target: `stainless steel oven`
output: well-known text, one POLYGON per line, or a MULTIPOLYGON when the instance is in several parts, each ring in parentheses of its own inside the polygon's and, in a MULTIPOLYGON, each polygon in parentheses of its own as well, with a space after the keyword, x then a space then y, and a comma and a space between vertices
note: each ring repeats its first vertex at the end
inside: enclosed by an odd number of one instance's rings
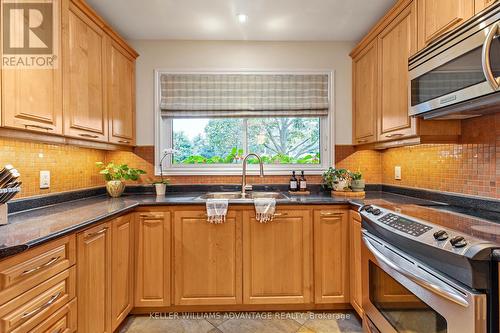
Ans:
POLYGON ((470 117, 483 114, 489 111, 498 111, 498 104, 500 99, 500 2, 458 29, 445 36, 409 59, 409 114, 413 116, 421 116, 427 119, 457 119, 470 117))
POLYGON ((363 230, 362 239, 363 308, 365 312, 365 331, 369 332, 396 333, 487 333, 487 303, 486 294, 472 290, 446 277, 393 246, 371 234, 367 230, 363 230))

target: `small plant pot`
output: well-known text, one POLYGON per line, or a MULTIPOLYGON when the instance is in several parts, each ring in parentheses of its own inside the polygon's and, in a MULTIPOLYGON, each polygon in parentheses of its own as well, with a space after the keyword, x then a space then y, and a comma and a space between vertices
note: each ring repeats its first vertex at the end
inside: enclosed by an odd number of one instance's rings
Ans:
POLYGON ((111 197, 116 198, 120 197, 123 193, 125 189, 125 185, 122 181, 118 180, 114 180, 112 181, 108 181, 106 184, 106 188, 108 193, 111 197))
POLYGON ((166 192, 166 189, 167 185, 163 183, 157 183, 155 184, 154 184, 157 197, 158 196, 164 196, 166 192))
POLYGON ((343 179, 336 181, 333 185, 333 190, 336 191, 344 191, 348 189, 349 185, 349 184, 348 180, 343 179))
POLYGON ((364 179, 361 179, 357 180, 352 180, 351 184, 351 188, 353 192, 360 192, 364 191, 365 187, 365 181, 364 179))

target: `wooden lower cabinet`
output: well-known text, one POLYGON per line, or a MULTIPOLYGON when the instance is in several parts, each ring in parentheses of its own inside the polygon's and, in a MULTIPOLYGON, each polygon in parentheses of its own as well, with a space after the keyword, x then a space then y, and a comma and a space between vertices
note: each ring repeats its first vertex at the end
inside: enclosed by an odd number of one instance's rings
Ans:
POLYGON ((230 211, 225 222, 221 224, 211 224, 206 221, 206 209, 204 207, 199 209, 181 210, 175 211, 173 216, 174 246, 173 260, 174 264, 174 305, 209 305, 242 304, 242 229, 241 212, 230 211))
POLYGON ((110 310, 111 300, 111 235, 109 223, 104 223, 77 234, 77 283, 78 315, 78 333, 112 333, 110 310))
POLYGON ((314 299, 315 303, 349 303, 349 288, 348 243, 348 209, 323 209, 314 211, 314 285, 315 295, 314 299))
POLYGON ((361 243, 362 239, 361 228, 361 216, 357 211, 351 210, 350 213, 350 220, 349 222, 350 234, 350 301, 351 305, 360 316, 363 317, 362 300, 362 286, 361 271, 362 267, 361 258, 361 243))
POLYGON ((243 211, 243 304, 300 304, 312 302, 312 227, 311 210, 285 207, 277 210, 276 216, 273 221, 266 223, 260 223, 255 220, 255 211, 243 211))
POLYGON ((113 332, 119 326, 133 308, 134 274, 134 234, 133 215, 129 214, 118 218, 112 221, 111 226, 111 282, 111 324, 113 332))
POLYGON ((138 212, 136 218, 136 278, 134 307, 142 307, 169 306, 171 302, 170 289, 171 263, 171 216, 170 212, 138 212))

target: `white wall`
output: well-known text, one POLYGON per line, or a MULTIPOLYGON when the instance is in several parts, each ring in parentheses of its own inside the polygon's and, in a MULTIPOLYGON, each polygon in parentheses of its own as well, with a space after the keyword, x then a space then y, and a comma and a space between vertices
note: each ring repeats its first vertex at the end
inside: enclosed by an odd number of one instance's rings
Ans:
POLYGON ((154 69, 190 70, 239 70, 243 69, 260 70, 333 70, 335 74, 335 80, 333 96, 335 96, 335 144, 351 144, 352 131, 351 102, 351 60, 348 55, 355 44, 350 42, 255 42, 233 41, 156 41, 136 40, 130 42, 140 55, 137 61, 136 73, 137 87, 137 145, 154 145, 154 69))

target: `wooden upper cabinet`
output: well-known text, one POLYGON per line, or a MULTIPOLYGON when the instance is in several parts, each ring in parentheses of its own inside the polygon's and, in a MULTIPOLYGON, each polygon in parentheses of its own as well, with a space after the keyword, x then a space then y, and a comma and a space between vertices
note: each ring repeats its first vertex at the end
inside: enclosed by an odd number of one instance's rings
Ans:
POLYGON ((275 219, 267 223, 260 223, 256 221, 254 212, 245 211, 243 219, 243 304, 296 304, 312 302, 312 226, 311 211, 292 208, 288 208, 282 211, 278 210, 275 219))
POLYGON ((348 254, 348 210, 314 210, 314 277, 315 303, 349 303, 349 277, 348 254))
MULTIPOLYGON (((445 33, 453 29, 474 15, 474 0, 416 0, 418 3, 418 45, 419 49, 423 48, 445 33)), ((485 0, 480 1, 485 3, 485 0)))
POLYGON ((416 135, 416 119, 408 116, 408 86, 409 82, 408 67, 408 58, 417 51, 416 41, 417 37, 416 20, 416 5, 414 1, 408 6, 382 31, 378 37, 379 78, 378 78, 380 93, 379 104, 378 141, 389 140, 402 137, 416 135))
MULTIPOLYGON (((57 64, 54 69, 36 69, 14 68, 10 69, 4 68, 1 71, 1 94, 2 126, 17 129, 27 130, 53 134, 63 134, 62 103, 62 65, 60 60, 61 56, 61 46, 60 42, 61 38, 60 30, 55 27, 58 34, 54 47, 59 50, 57 64)), ((60 15, 61 11, 61 0, 53 3, 57 8, 56 15, 60 15)))
POLYGON ((109 223, 104 223, 80 233, 77 236, 77 273, 78 329, 78 333, 112 333, 110 317, 111 291, 111 266, 110 262, 111 254, 111 235, 109 223))
POLYGON ((360 54, 353 58, 353 110, 354 144, 363 144, 373 142, 377 140, 376 127, 378 100, 377 78, 378 74, 377 47, 377 42, 374 41, 367 46, 360 54))
POLYGON ((126 317, 131 310, 133 306, 134 274, 134 235, 133 214, 128 214, 113 220, 111 224, 111 242, 112 246, 111 255, 111 316, 112 330, 114 331, 126 317))
POLYGON ((134 145, 135 139, 135 57, 131 55, 118 44, 114 40, 110 40, 108 50, 109 56, 108 71, 107 75, 108 79, 108 99, 110 142, 125 145, 134 145))
POLYGON ((362 300, 362 278, 361 247, 362 249, 361 217, 359 213, 353 210, 350 213, 349 230, 350 228, 350 280, 350 300, 351 304, 360 317, 363 317, 362 300))
POLYGON ((206 219, 206 208, 201 209, 181 210, 174 212, 173 224, 174 232, 174 305, 209 305, 242 304, 242 231, 241 212, 230 211, 225 222, 221 224, 209 224, 206 219))
POLYGON ((79 138, 102 141, 108 141, 108 123, 105 88, 105 63, 106 37, 104 31, 82 11, 70 2, 63 36, 65 54, 64 61, 64 131, 65 135, 79 138))
POLYGON ((475 0, 474 3, 474 13, 476 14, 480 12, 486 8, 493 4, 499 0, 475 0))
POLYGON ((135 307, 168 306, 171 304, 170 295, 170 281, 171 231, 170 212, 137 212, 136 231, 136 275, 135 298, 135 307))

